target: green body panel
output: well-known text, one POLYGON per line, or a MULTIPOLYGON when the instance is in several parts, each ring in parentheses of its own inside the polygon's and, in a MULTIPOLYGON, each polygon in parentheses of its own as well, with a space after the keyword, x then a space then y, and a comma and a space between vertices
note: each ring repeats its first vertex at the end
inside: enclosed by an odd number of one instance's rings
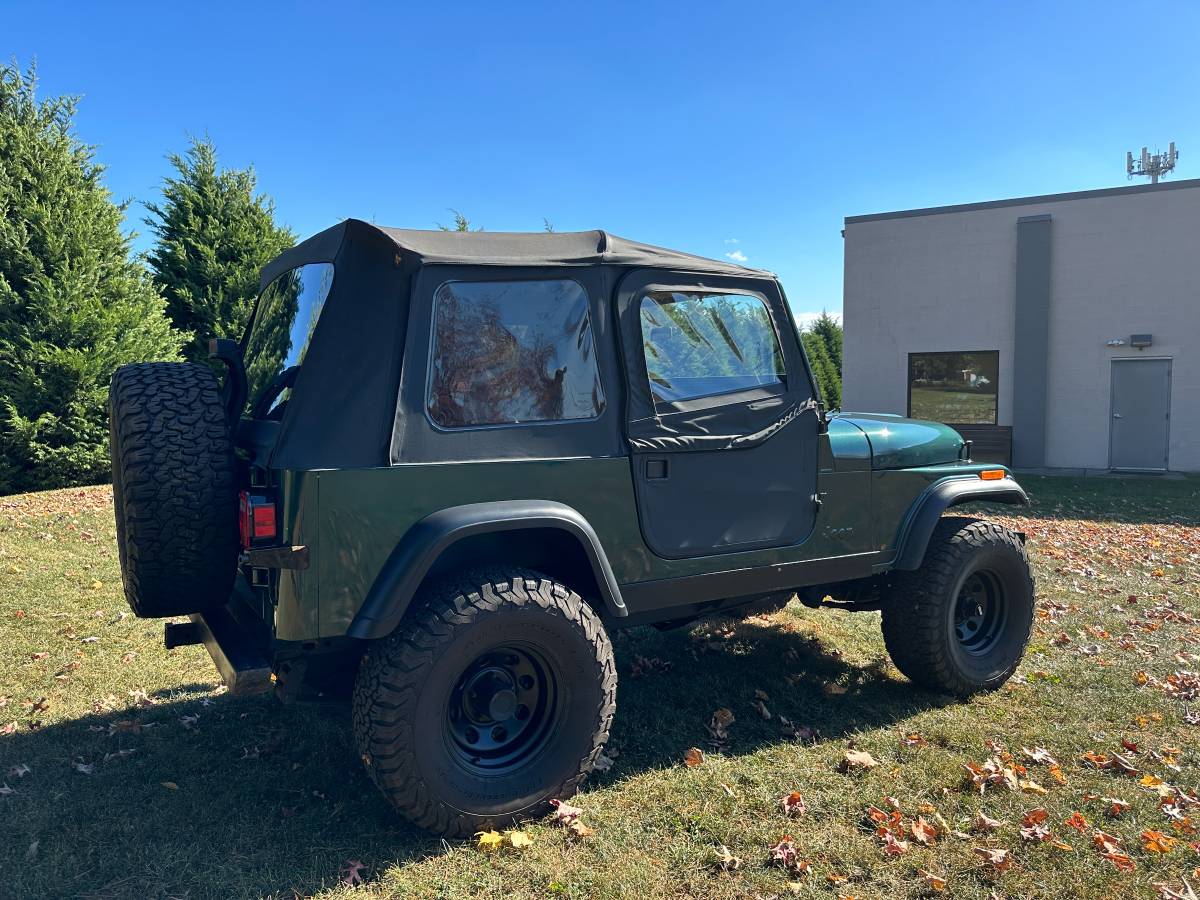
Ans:
POLYGON ((964 440, 953 428, 939 423, 882 414, 844 413, 836 417, 833 421, 853 425, 864 433, 870 445, 873 469, 897 469, 956 462, 964 440))
POLYGON ((957 462, 899 470, 871 470, 866 434, 856 425, 835 419, 820 440, 818 487, 823 503, 814 531, 803 542, 787 547, 668 561, 653 554, 642 540, 629 458, 563 459, 401 465, 385 468, 280 473, 283 522, 288 541, 309 547, 309 569, 281 571, 276 619, 277 637, 282 640, 312 640, 343 636, 393 549, 415 522, 440 509, 478 502, 535 499, 560 501, 578 510, 594 528, 620 585, 856 555, 885 568, 914 500, 939 479, 974 474, 989 466, 957 462))

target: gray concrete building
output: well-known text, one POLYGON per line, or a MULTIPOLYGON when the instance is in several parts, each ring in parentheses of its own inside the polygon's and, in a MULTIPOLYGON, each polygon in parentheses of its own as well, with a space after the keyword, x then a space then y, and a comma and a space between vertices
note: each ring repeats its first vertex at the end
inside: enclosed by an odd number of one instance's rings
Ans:
POLYGON ((885 411, 948 422, 975 441, 976 458, 1010 462, 1016 467, 1140 471, 1200 471, 1200 179, 848 217, 845 222, 843 406, 847 409, 885 411))

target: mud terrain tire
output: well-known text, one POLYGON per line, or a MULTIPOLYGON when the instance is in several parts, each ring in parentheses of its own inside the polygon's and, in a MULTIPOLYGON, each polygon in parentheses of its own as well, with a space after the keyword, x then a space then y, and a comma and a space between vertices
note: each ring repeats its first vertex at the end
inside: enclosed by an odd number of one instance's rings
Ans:
POLYGON ((118 549, 126 599, 136 616, 150 618, 190 614, 223 605, 228 599, 236 572, 238 549, 236 474, 232 443, 216 375, 206 366, 187 363, 145 363, 122 366, 112 377, 109 399, 110 446, 118 549))
POLYGON ((888 652, 897 668, 909 679, 926 688, 963 697, 999 688, 1013 674, 1025 651, 1034 618, 1034 584, 1023 542, 1016 533, 992 522, 962 517, 943 517, 933 533, 920 569, 898 573, 882 609, 882 630, 888 652))
POLYGON ((353 725, 358 748, 370 777, 397 810, 420 827, 451 837, 462 837, 538 815, 548 809, 549 799, 571 797, 593 767, 607 739, 615 707, 617 678, 611 643, 598 616, 576 593, 535 571, 514 569, 467 574, 417 598, 396 633, 371 645, 360 666, 353 697, 353 725))

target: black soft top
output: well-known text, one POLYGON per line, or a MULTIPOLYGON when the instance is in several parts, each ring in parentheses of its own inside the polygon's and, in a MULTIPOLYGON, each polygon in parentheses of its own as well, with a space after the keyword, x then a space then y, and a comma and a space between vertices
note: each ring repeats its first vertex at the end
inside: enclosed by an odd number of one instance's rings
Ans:
POLYGON ((307 239, 279 256, 263 269, 261 287, 265 286, 276 277, 304 263, 333 260, 349 229, 362 234, 369 229, 387 238, 406 263, 412 265, 475 265, 537 267, 614 265, 635 268, 666 268, 711 274, 762 277, 769 274, 762 271, 625 239, 601 230, 574 232, 463 232, 402 229, 379 226, 356 219, 348 219, 307 239))
POLYGON ((316 263, 333 263, 334 276, 272 446, 271 465, 292 470, 384 466, 396 460, 402 444, 405 459, 522 458, 546 452, 552 435, 561 433, 568 442, 552 448, 559 455, 612 455, 622 452, 619 402, 613 402, 598 420, 555 429, 541 428, 525 439, 528 429, 464 429, 452 439, 436 435, 423 419, 423 396, 398 397, 405 352, 413 353, 413 384, 424 379, 424 354, 428 348, 429 310, 435 288, 444 280, 503 274, 520 280, 556 270, 584 285, 592 302, 592 325, 597 335, 597 349, 610 373, 618 371, 616 336, 609 327, 615 288, 625 274, 642 270, 684 273, 684 282, 748 286, 767 294, 780 290, 770 273, 622 239, 602 231, 552 233, 444 232, 385 228, 349 218, 285 251, 261 271, 262 288, 298 267, 316 263), (410 306, 415 301, 417 334, 406 351, 410 306), (436 438, 455 449, 422 449, 421 440, 436 438))

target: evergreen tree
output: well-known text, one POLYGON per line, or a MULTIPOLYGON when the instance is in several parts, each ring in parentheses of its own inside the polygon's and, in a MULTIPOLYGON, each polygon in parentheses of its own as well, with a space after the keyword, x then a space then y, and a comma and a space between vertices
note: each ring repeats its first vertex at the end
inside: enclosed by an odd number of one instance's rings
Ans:
POLYGON ((294 233, 274 222, 274 204, 268 196, 255 194, 256 178, 253 168, 218 170, 216 149, 210 140, 193 139, 184 156, 173 154, 168 157, 177 174, 164 180, 162 204, 147 204, 151 216, 145 220, 158 240, 148 258, 155 280, 167 302, 168 313, 176 328, 194 335, 184 351, 191 360, 206 359, 208 340, 213 337, 241 338, 258 291, 259 273, 264 265, 295 242, 294 233))
POLYGON ((182 338, 171 330, 156 288, 130 254, 130 237, 122 232, 124 209, 112 203, 91 147, 80 142, 72 130, 76 97, 36 98, 34 69, 23 72, 14 65, 0 65, 0 493, 102 481, 108 477, 106 402, 109 380, 116 367, 129 362, 177 358, 182 338))
POLYGON ((823 338, 814 332, 805 330, 802 335, 802 341, 823 401, 827 409, 839 408, 841 401, 841 384, 839 374, 831 359, 823 338))
POLYGON ((840 379, 842 371, 842 360, 843 332, 842 325, 833 317, 823 310, 820 316, 810 325, 810 330, 821 338, 831 361, 840 379))

